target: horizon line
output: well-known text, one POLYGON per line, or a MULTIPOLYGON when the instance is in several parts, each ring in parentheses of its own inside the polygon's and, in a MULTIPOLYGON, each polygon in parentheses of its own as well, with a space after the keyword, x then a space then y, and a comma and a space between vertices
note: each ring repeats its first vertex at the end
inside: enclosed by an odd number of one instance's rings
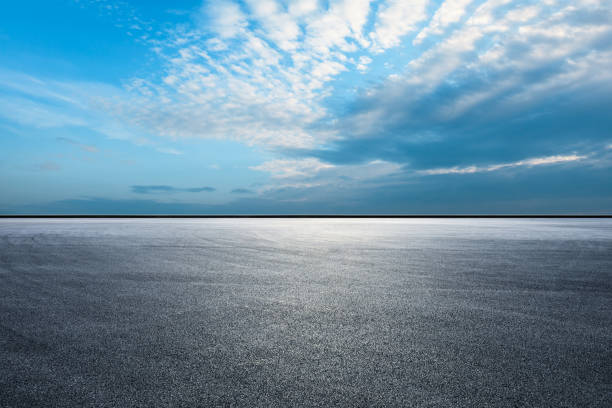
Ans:
POLYGON ((54 218, 163 218, 261 218, 416 218, 524 218, 557 218, 561 219, 566 218, 612 218, 612 214, 0 214, 0 219, 13 219, 22 218, 31 219, 54 218))

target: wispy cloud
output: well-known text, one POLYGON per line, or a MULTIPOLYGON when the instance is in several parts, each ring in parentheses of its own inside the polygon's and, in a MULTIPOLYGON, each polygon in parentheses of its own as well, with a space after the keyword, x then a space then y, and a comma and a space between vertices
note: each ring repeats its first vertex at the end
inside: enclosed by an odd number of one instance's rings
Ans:
POLYGON ((400 44, 403 37, 410 32, 416 30, 416 24, 426 19, 426 7, 430 1, 426 0, 415 0, 410 2, 403 0, 390 0, 385 4, 380 5, 375 26, 375 30, 369 35, 373 42, 372 48, 376 52, 380 52, 388 48, 396 46, 400 44))
POLYGON ((212 187, 206 186, 202 187, 186 188, 179 188, 171 186, 165 185, 131 185, 131 192, 139 194, 160 194, 164 193, 167 194, 185 192, 189 193, 212 192, 216 191, 216 189, 212 187))
POLYGON ((307 159, 295 160, 274 160, 266 162, 260 165, 251 167, 251 169, 271 173, 274 178, 285 178, 301 176, 310 176, 322 170, 332 168, 335 166, 324 162, 314 158, 305 158, 307 159))
POLYGON ((466 12, 466 9, 474 0, 445 0, 430 20, 428 25, 419 32, 413 42, 415 44, 419 44, 427 37, 431 35, 436 35, 443 34, 445 28, 454 23, 459 22, 466 12))
POLYGON ((253 167, 253 169, 270 173, 274 181, 259 187, 258 191, 268 195, 283 191, 292 191, 299 195, 299 191, 309 191, 313 189, 318 189, 331 196, 337 196, 339 186, 344 191, 362 188, 366 184, 371 188, 376 185, 388 184, 395 177, 402 173, 402 165, 385 161, 377 160, 362 164, 344 165, 333 165, 314 158, 296 160, 277 160, 266 162, 259 166, 253 167))
POLYGON ((418 174, 427 175, 465 174, 469 174, 483 172, 489 172, 518 167, 529 167, 554 164, 579 161, 587 158, 587 156, 581 155, 557 155, 545 157, 534 158, 508 163, 497 164, 485 166, 476 166, 460 167, 442 168, 423 170, 417 172, 418 174))
POLYGON ((161 153, 164 153, 174 155, 181 155, 184 153, 174 148, 160 147, 156 147, 155 149, 161 153))
POLYGON ((63 137, 58 137, 57 140, 63 142, 76 146, 82 150, 88 152, 93 153, 98 152, 98 148, 95 146, 81 143, 75 140, 69 138, 63 137))

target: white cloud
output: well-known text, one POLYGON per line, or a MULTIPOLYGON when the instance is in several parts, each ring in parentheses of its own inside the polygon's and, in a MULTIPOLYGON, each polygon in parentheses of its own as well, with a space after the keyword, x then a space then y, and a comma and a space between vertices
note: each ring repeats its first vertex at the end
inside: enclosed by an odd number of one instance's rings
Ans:
POLYGON ((368 17, 372 0, 344 0, 343 2, 339 2, 338 5, 339 12, 347 22, 350 28, 353 37, 360 45, 366 47, 369 43, 363 36, 362 31, 368 17))
POLYGON ((330 58, 335 50, 343 53, 356 51, 359 45, 364 43, 364 39, 361 32, 369 11, 370 0, 344 0, 332 3, 327 11, 321 12, 313 18, 309 19, 305 27, 304 49, 311 57, 318 58, 330 58))
POLYGON ((346 181, 354 180, 356 181, 360 181, 383 178, 400 172, 402 169, 402 165, 384 160, 374 160, 363 164, 350 165, 336 166, 334 170, 336 177, 341 178, 346 181))
POLYGON ((160 152, 160 153, 164 153, 174 155, 181 155, 184 153, 174 148, 157 147, 156 150, 160 152))
POLYGON ((474 51, 476 42, 489 33, 496 33, 505 32, 510 28, 510 24, 494 17, 494 11, 512 1, 510 0, 489 0, 478 7, 468 19, 465 24, 408 64, 409 72, 408 82, 421 87, 421 93, 427 92, 434 88, 451 73, 465 64, 464 56, 467 52, 474 51))
POLYGON ((366 56, 361 56, 359 59, 357 66, 357 69, 361 72, 363 73, 364 72, 368 69, 368 65, 372 62, 372 59, 370 57, 366 56))
POLYGON ((371 9, 371 0, 346 0, 332 2, 326 10, 320 1, 299 1, 288 5, 274 0, 250 0, 241 8, 238 3, 225 0, 221 2, 206 2, 202 9, 200 30, 205 30, 214 37, 178 28, 168 40, 156 43, 158 54, 166 61, 165 72, 158 78, 137 78, 128 87, 135 95, 126 102, 119 102, 111 109, 121 120, 158 135, 174 138, 207 138, 228 139, 267 146, 311 147, 337 137, 333 129, 318 126, 319 121, 332 120, 322 102, 332 91, 329 85, 338 75, 357 66, 360 71, 367 65, 367 55, 357 65, 347 55, 368 44, 362 31, 371 9))
POLYGON ((316 187, 336 188, 341 185, 344 189, 358 187, 364 182, 374 185, 380 185, 385 184, 386 180, 402 172, 402 165, 382 160, 374 160, 363 164, 343 165, 335 165, 323 162, 315 158, 307 158, 295 160, 272 160, 250 169, 269 172, 274 180, 269 184, 261 186, 258 190, 259 194, 288 189, 310 189, 316 187))
POLYGON ((274 0, 248 0, 247 2, 253 13, 253 17, 261 24, 266 33, 266 37, 273 42, 278 45, 280 49, 287 51, 296 49, 298 45, 296 41, 300 33, 297 19, 290 14, 280 10, 280 5, 274 0))
POLYGON ((434 34, 442 34, 445 28, 451 24, 459 21, 464 15, 466 11, 466 7, 471 4, 473 0, 446 0, 438 9, 430 21, 428 26, 420 31, 413 42, 415 44, 419 44, 428 36, 434 34))
POLYGON ((200 24, 205 27, 214 31, 222 38, 230 38, 234 37, 244 30, 247 24, 246 17, 244 13, 240 9, 239 5, 229 0, 214 0, 216 1, 204 3, 200 11, 200 24))
POLYGON ((269 161, 257 166, 251 167, 251 169, 271 173, 272 177, 279 178, 290 178, 311 176, 325 169, 329 169, 334 167, 334 165, 322 162, 315 158, 304 158, 306 159, 294 160, 275 160, 269 161))
POLYGON ((316 11, 319 5, 319 0, 295 0, 289 3, 288 12, 292 15, 298 17, 302 17, 316 11))
POLYGON ((418 171, 417 174, 426 175, 464 174, 469 174, 485 172, 490 172, 509 168, 520 167, 529 167, 554 164, 579 161, 587 158, 588 156, 571 154, 573 155, 559 155, 535 158, 527 159, 515 162, 498 164, 486 166, 478 166, 456 167, 431 169, 418 171))
POLYGON ((382 177, 399 172, 403 166, 399 164, 381 160, 375 160, 363 164, 349 165, 336 165, 323 162, 316 158, 305 158, 294 160, 283 160, 281 159, 268 161, 257 166, 249 167, 254 170, 268 172, 275 178, 299 180, 313 180, 320 173, 325 172, 325 178, 331 179, 340 178, 347 180, 351 179, 358 180, 364 180, 382 177))
POLYGON ((426 7, 429 0, 415 0, 411 1, 401 0, 390 0, 385 4, 380 7, 378 13, 374 31, 369 35, 373 43, 372 47, 374 51, 379 52, 398 45, 404 35, 416 29, 416 24, 426 19, 426 7))

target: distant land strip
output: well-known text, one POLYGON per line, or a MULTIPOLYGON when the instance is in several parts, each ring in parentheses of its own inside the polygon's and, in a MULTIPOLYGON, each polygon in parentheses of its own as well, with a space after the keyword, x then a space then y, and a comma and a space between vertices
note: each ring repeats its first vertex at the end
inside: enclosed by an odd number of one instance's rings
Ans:
POLYGON ((55 218, 156 218, 186 218, 259 218, 390 218, 468 218, 560 218, 612 218, 612 214, 285 214, 185 214, 0 214, 0 219, 10 219, 27 218, 32 219, 55 218))

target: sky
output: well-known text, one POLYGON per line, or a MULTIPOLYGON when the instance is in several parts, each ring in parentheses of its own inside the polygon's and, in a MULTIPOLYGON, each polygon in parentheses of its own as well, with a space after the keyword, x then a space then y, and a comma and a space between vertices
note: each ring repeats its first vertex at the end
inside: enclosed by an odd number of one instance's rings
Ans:
POLYGON ((612 0, 443 0, 232 0, 202 1, 23 0, 3 2, 0 18, 0 213, 189 214, 321 214, 612 213, 612 0))

